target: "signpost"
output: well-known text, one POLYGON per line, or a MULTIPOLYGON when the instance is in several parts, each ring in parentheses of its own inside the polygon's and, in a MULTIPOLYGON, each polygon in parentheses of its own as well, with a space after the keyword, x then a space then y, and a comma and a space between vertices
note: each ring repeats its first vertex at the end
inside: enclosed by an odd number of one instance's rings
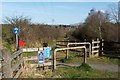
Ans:
POLYGON ((14 34, 18 34, 19 32, 19 28, 15 27, 13 30, 14 34))
POLYGON ((13 32, 16 36, 16 49, 18 52, 18 33, 20 32, 19 28, 15 27, 14 29, 13 27, 13 32))
POLYGON ((44 58, 50 58, 50 47, 44 47, 44 58))
POLYGON ((45 53, 41 52, 39 53, 38 54, 38 64, 43 64, 44 62, 44 55, 43 54, 45 53))
POLYGON ((41 63, 43 66, 43 71, 44 69, 44 65, 46 61, 47 63, 48 59, 49 57, 50 59, 50 52, 51 48, 50 47, 46 47, 42 48, 38 48, 38 68, 41 63), (44 49, 44 50, 43 51, 43 49, 44 49))
POLYGON ((38 53, 38 64, 44 64, 44 55, 43 48, 39 48, 38 53))

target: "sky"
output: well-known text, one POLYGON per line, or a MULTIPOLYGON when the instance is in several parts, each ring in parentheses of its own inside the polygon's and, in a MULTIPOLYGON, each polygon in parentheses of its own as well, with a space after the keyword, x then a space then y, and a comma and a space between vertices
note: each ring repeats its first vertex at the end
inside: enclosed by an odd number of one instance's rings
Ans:
POLYGON ((4 23, 5 16, 6 17, 22 16, 20 15, 24 16, 28 16, 26 17, 31 18, 31 22, 34 23, 38 23, 51 24, 55 25, 62 24, 67 24, 65 25, 73 24, 77 23, 84 22, 84 21, 88 15, 88 14, 92 8, 94 8, 98 10, 106 10, 110 8, 108 7, 116 2, 69 2, 71 1, 67 2, 55 2, 52 0, 51 2, 50 0, 47 2, 41 2, 34 0, 37 2, 16 2, 13 0, 15 2, 13 2, 9 0, 8 1, 8 2, 4 0, 3 0, 1 4, 0 2, 0 17, 2 17, 0 21, 0 23, 4 23))
MULTIPOLYGON (((34 0, 34 2, 52 2, 50 1, 55 2, 118 2, 120 0, 34 0)), ((33 0, 0 0, 0 1, 5 2, 33 2, 33 0)))

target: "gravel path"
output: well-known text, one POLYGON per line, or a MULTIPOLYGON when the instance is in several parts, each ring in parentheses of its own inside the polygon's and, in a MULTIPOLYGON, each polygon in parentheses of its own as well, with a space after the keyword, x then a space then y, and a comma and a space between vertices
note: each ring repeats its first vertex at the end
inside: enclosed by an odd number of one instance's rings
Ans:
POLYGON ((113 72, 118 72, 118 65, 106 64, 97 64, 91 63, 93 64, 89 64, 92 68, 100 70, 113 72))

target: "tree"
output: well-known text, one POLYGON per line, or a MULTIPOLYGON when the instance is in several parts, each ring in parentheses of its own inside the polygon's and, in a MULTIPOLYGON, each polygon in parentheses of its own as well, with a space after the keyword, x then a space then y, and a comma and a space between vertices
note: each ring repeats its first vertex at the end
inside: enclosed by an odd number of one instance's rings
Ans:
POLYGON ((110 7, 109 11, 111 20, 112 21, 116 24, 117 31, 116 32, 116 36, 119 37, 115 40, 118 42, 120 38, 119 34, 120 35, 119 29, 120 30, 119 26, 120 24, 120 1, 116 4, 114 4, 110 5, 109 9, 110 7))
POLYGON ((79 27, 79 28, 74 31, 72 35, 73 36, 78 39, 84 40, 85 39, 91 40, 92 39, 96 38, 105 39, 107 41, 115 41, 117 39, 116 32, 117 31, 115 25, 113 23, 109 22, 109 16, 108 18, 109 15, 105 12, 104 14, 102 11, 98 11, 98 12, 93 13, 95 14, 90 14, 86 19, 84 25, 80 26, 79 27))
MULTIPOLYGON (((9 26, 13 27, 11 28, 18 27, 20 30, 20 35, 18 36, 25 36, 25 33, 26 35, 29 29, 29 27, 28 27, 31 23, 31 19, 27 17, 23 16, 14 16, 16 17, 13 17, 9 18, 11 17, 6 17, 4 21, 5 24, 11 24, 9 26)), ((11 29, 11 31, 12 31, 12 30, 11 29)))
POLYGON ((87 35, 93 37, 91 38, 100 37, 98 38, 102 39, 102 29, 101 31, 102 27, 102 24, 106 22, 107 21, 108 21, 106 17, 105 13, 102 12, 102 11, 98 11, 93 14, 88 16, 86 20, 86 25, 88 28, 87 35))
POLYGON ((4 20, 4 24, 2 28, 2 34, 3 42, 7 43, 5 44, 6 46, 6 44, 12 46, 10 45, 15 45, 15 36, 12 31, 12 30, 14 27, 18 27, 20 29, 20 33, 19 34, 20 38, 23 38, 24 37, 25 39, 24 35, 25 37, 25 33, 24 30, 29 28, 28 27, 28 26, 31 22, 29 21, 32 20, 27 17, 21 16, 14 16, 16 17, 13 17, 9 18, 11 17, 6 17, 4 20))
POLYGON ((112 21, 116 23, 119 23, 119 17, 120 11, 119 13, 120 10, 120 6, 119 8, 120 2, 117 4, 111 4, 109 7, 110 18, 111 20, 112 21))

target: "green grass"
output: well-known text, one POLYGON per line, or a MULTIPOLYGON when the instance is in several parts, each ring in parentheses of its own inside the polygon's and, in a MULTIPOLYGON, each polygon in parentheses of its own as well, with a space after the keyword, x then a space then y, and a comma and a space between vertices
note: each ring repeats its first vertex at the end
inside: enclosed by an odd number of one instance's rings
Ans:
MULTIPOLYGON (((78 63, 82 63, 84 59, 84 58, 80 56, 80 53, 75 53, 77 52, 73 53, 75 52, 70 52, 69 55, 68 59, 65 58, 65 54, 63 53, 58 53, 57 55, 59 59, 60 57, 60 62, 67 63, 71 63, 75 64, 78 63)), ((114 64, 118 65, 119 61, 118 63, 119 60, 115 58, 101 57, 96 57, 92 58, 87 58, 87 63, 99 63, 110 64, 114 64)))
POLYGON ((8 50, 8 51, 12 53, 12 50, 10 44, 8 42, 4 42, 3 47, 3 48, 8 50))
POLYGON ((37 56, 38 52, 26 52, 22 53, 23 55, 23 57, 28 57, 33 56, 37 56))
POLYGON ((100 71, 92 69, 89 65, 85 64, 83 64, 79 67, 62 67, 58 66, 56 70, 54 72, 50 71, 45 71, 41 70, 37 72, 42 73, 42 76, 43 74, 45 78, 117 78, 118 77, 118 73, 112 72, 100 71))
MULTIPOLYGON (((50 69, 44 69, 46 70, 38 69, 37 67, 36 71, 32 72, 28 72, 30 73, 24 75, 24 74, 20 77, 23 78, 24 78, 24 76, 27 78, 118 78, 118 73, 117 72, 113 72, 103 71, 96 70, 92 68, 87 64, 83 64, 78 67, 65 67, 57 66, 57 68, 54 72, 50 69), (34 75, 36 74, 43 75, 42 77, 34 75)), ((33 67, 32 69, 34 69, 33 67)))
POLYGON ((69 59, 63 58, 59 60, 61 61, 60 62, 64 63, 68 63, 72 61, 72 58, 67 58, 69 59))
POLYGON ((119 62, 118 63, 119 60, 114 58, 102 57, 99 57, 95 58, 88 58, 88 62, 91 63, 95 62, 93 63, 99 63, 97 62, 102 63, 112 64, 116 64, 116 66, 119 62))

